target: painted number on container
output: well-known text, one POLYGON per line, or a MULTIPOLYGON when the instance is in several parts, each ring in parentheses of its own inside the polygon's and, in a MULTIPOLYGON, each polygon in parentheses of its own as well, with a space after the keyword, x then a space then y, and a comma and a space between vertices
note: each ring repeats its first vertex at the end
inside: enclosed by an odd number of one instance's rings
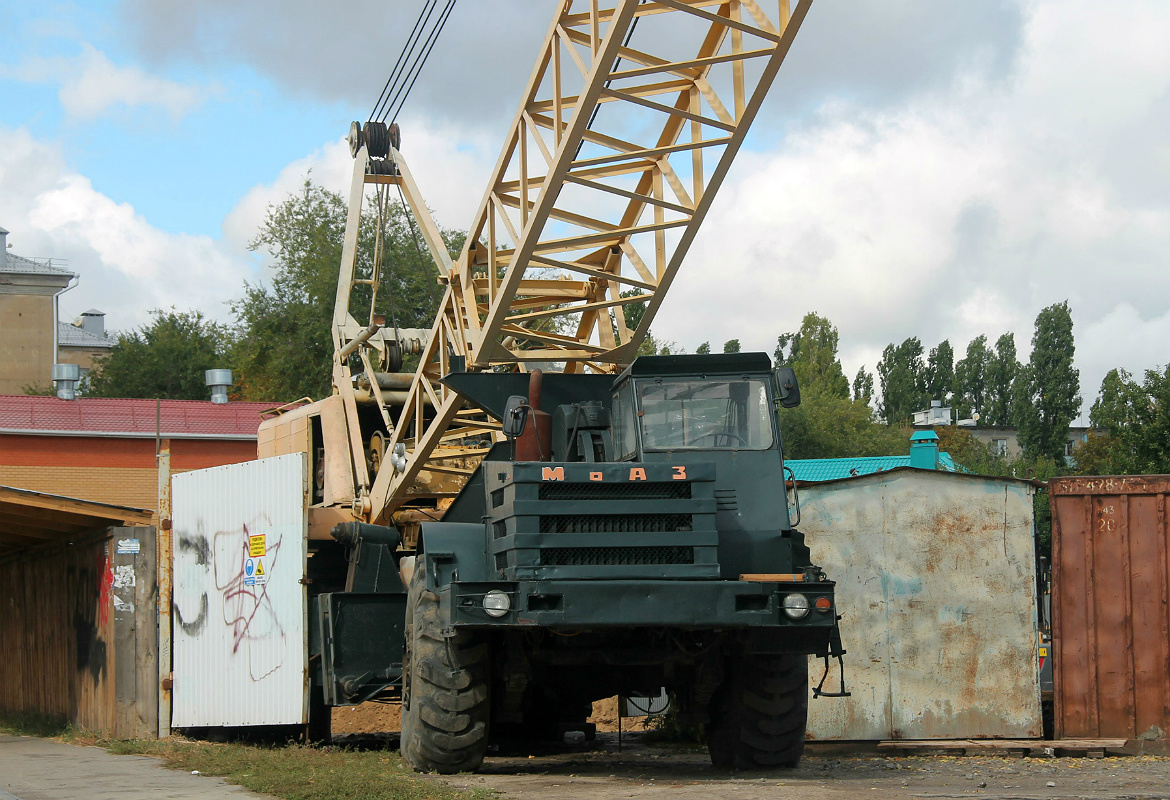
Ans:
POLYGON ((1098 519, 1097 532, 1112 532, 1116 530, 1116 520, 1111 518, 1115 511, 1115 506, 1111 505, 1101 507, 1100 512, 1101 516, 1098 519))
POLYGON ((686 480, 686 470, 685 466, 673 466, 672 469, 674 470, 673 479, 676 480, 686 480))

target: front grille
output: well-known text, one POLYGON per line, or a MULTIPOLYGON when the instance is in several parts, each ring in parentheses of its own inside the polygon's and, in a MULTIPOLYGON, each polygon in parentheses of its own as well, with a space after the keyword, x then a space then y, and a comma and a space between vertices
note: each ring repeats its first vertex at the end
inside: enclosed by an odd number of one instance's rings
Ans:
POLYGON ((505 570, 508 564, 507 553, 505 552, 500 552, 495 554, 495 566, 497 570, 501 571, 505 570))
POLYGON ((656 482, 641 482, 635 481, 616 483, 591 482, 587 483, 566 483, 556 482, 542 483, 539 487, 538 499, 543 500, 609 500, 632 499, 692 499, 691 483, 686 481, 656 482))
POLYGON ((693 531, 693 522, 691 514, 623 514, 621 515, 585 515, 541 516, 540 521, 540 533, 639 533, 693 531))
POLYGON ((689 546, 644 546, 640 547, 553 548, 545 548, 540 551, 540 561, 543 566, 601 566, 694 564, 694 548, 689 546))
POLYGON ((492 523, 493 533, 493 538, 504 538, 507 534, 507 526, 505 521, 501 520, 492 523))

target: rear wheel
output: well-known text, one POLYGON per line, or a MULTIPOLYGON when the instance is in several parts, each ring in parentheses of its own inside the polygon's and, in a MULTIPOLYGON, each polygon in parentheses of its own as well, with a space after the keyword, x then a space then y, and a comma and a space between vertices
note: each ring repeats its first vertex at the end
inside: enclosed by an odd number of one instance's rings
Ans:
POLYGON ((800 654, 752 655, 729 659, 725 681, 712 699, 710 721, 707 726, 707 743, 714 766, 727 769, 758 769, 797 766, 803 752, 807 719, 808 697, 807 656, 800 654))
POLYGON ((463 630, 448 638, 442 635, 438 597, 425 589, 421 560, 410 582, 405 635, 406 643, 401 741, 401 754, 414 769, 425 772, 453 773, 476 770, 480 765, 487 750, 489 654, 487 642, 480 636, 463 630))

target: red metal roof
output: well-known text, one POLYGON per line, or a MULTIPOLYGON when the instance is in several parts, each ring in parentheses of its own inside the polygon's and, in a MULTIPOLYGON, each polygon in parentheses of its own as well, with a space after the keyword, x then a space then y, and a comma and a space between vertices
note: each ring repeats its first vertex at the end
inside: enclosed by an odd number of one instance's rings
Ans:
POLYGON ((235 402, 216 404, 206 401, 80 398, 69 401, 53 397, 0 395, 0 432, 17 433, 63 433, 105 435, 154 436, 156 431, 165 437, 221 438, 246 436, 255 437, 261 421, 261 412, 273 408, 273 403, 251 402, 235 402))

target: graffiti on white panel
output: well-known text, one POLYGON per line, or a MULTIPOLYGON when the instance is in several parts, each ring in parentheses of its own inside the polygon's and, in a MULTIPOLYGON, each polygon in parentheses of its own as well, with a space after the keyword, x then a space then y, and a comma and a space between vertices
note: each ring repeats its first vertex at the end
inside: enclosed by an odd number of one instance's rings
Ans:
POLYGON ((269 528, 270 520, 263 514, 237 530, 217 531, 208 536, 199 521, 195 531, 176 532, 174 557, 175 585, 173 612, 177 628, 186 635, 198 639, 210 633, 208 626, 222 621, 230 640, 231 657, 247 659, 249 677, 254 681, 263 680, 282 666, 287 635, 269 595, 266 581, 257 582, 254 575, 256 560, 249 555, 249 537, 259 531, 266 531, 266 551, 263 557, 263 569, 272 572, 280 562, 281 534, 269 528), (213 608, 220 611, 214 623, 210 619, 213 608))

